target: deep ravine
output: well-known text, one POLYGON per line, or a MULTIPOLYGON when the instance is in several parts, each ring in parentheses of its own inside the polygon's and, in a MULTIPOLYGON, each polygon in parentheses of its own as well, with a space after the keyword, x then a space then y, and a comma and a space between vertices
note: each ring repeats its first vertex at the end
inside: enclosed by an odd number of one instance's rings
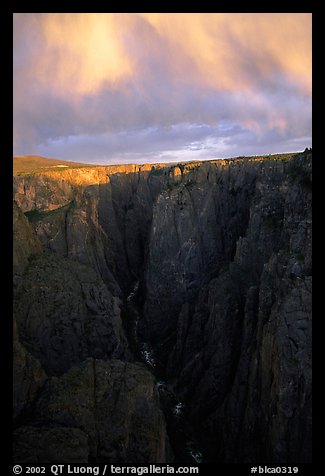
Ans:
POLYGON ((17 461, 33 460, 56 463, 60 454, 65 462, 98 461, 141 464, 158 463, 244 462, 249 463, 297 464, 311 461, 311 302, 312 280, 311 217, 312 152, 308 150, 300 154, 164 165, 95 167, 17 175, 14 179, 14 320, 16 327, 14 362, 15 453, 17 461), (30 417, 20 424, 22 414, 30 417), (41 427, 42 439, 36 432, 41 427))
POLYGON ((194 430, 191 427, 186 416, 186 409, 183 403, 178 400, 172 387, 167 383, 163 365, 154 354, 153 350, 148 342, 142 342, 138 335, 138 325, 141 318, 141 309, 138 303, 143 300, 138 295, 141 282, 137 281, 126 299, 126 312, 124 321, 126 325, 126 334, 134 352, 135 358, 146 364, 147 368, 154 376, 156 380, 156 386, 159 392, 162 406, 165 416, 167 424, 167 431, 175 457, 174 464, 182 464, 201 463, 205 462, 203 454, 198 448, 198 444, 195 440, 194 430))

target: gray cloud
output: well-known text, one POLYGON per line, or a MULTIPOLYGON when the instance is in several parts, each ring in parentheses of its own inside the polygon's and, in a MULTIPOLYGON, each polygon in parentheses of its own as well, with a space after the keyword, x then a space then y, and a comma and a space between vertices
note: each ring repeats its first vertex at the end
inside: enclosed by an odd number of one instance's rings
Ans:
MULTIPOLYGON (((119 28, 118 44, 122 46, 133 69, 133 74, 124 73, 118 80, 108 81, 94 62, 94 77, 97 81, 95 90, 89 90, 88 63, 77 56, 79 41, 78 32, 72 33, 71 48, 64 54, 48 32, 58 27, 56 18, 41 14, 15 14, 14 31, 14 154, 38 154, 70 160, 96 162, 175 160, 179 157, 190 160, 218 157, 286 151, 311 145, 311 94, 302 84, 305 77, 298 74, 301 69, 298 55, 291 67, 286 69, 279 54, 271 53, 265 56, 265 50, 256 45, 255 35, 248 39, 241 33, 236 35, 225 22, 220 24, 224 32, 216 38, 226 50, 223 58, 212 49, 212 66, 209 70, 210 55, 206 61, 206 79, 200 72, 201 63, 181 46, 175 47, 175 38, 141 16, 113 17, 119 28), (82 82, 71 80, 63 67, 77 58, 80 64, 82 82), (214 53, 219 61, 214 63, 214 53), (225 68, 219 71, 218 64, 225 68)), ((305 37, 309 39, 309 25, 307 17, 305 37)), ((283 37, 284 33, 275 29, 274 34, 283 37)), ((299 16, 298 26, 304 24, 299 16)), ((262 17, 261 24, 269 19, 262 17)))

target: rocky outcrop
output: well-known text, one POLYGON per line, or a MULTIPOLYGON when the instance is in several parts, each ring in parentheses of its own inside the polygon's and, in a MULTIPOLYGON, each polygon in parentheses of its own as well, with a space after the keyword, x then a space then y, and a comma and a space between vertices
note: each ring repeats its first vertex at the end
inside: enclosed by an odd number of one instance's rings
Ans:
POLYGON ((37 423, 45 437, 54 441, 54 445, 50 453, 38 433, 38 429, 28 426, 18 429, 17 454, 19 460, 30 461, 30 454, 21 450, 30 447, 33 458, 37 458, 43 462, 55 457, 56 463, 76 461, 76 455, 81 456, 81 461, 94 460, 98 462, 107 461, 114 463, 146 464, 153 463, 165 463, 170 457, 164 417, 159 405, 159 396, 155 386, 155 380, 151 373, 142 366, 114 360, 107 362, 89 359, 80 366, 73 368, 59 378, 53 378, 49 380, 37 403, 33 421, 37 423), (62 438, 66 439, 73 437, 64 453, 59 453, 63 443, 62 438), (73 450, 70 457, 67 449, 73 446, 73 450))
POLYGON ((14 305, 20 338, 29 351, 40 361, 48 375, 58 375, 64 373, 72 366, 82 361, 89 356, 106 360, 113 357, 131 357, 127 349, 127 345, 120 316, 120 301, 118 297, 112 296, 101 279, 90 267, 49 254, 40 254, 31 261, 16 292, 14 305))
POLYGON ((15 201, 22 210, 24 212, 30 210, 41 210, 45 209, 50 210, 54 210, 62 206, 67 205, 74 195, 73 186, 67 181, 59 175, 53 179, 51 172, 47 174, 24 175, 14 177, 13 188, 15 201))
MULTIPOLYGON (((150 349, 151 368, 166 380, 166 401, 180 402, 188 434, 197 440, 206 461, 287 464, 311 461, 311 285, 312 281, 311 218, 311 151, 294 156, 226 160, 172 165, 101 167, 56 171, 16 177, 14 189, 16 201, 24 210, 34 231, 32 242, 37 236, 45 253, 35 258, 30 251, 19 252, 25 269, 20 275, 15 304, 18 328, 22 343, 33 358, 38 359, 48 374, 59 376, 43 383, 35 403, 18 436, 20 454, 28 434, 38 453, 47 458, 32 429, 37 424, 52 439, 52 427, 78 430, 83 459, 131 462, 137 453, 139 463, 171 461, 157 395, 153 391, 154 379, 140 366, 110 359, 133 360, 125 340, 121 322, 132 327, 132 347, 140 340, 150 349), (119 430, 97 429, 98 417, 105 421, 112 418, 119 430), (135 305, 126 299, 136 282, 135 305), (89 360, 81 364, 88 357, 107 361, 89 360), (148 411, 149 400, 156 403, 148 411), (142 430, 135 436, 136 424, 142 430)), ((173 433, 177 424, 174 420, 168 427, 173 442, 178 438, 173 433)), ((177 462, 182 462, 182 454, 175 443, 177 462)))

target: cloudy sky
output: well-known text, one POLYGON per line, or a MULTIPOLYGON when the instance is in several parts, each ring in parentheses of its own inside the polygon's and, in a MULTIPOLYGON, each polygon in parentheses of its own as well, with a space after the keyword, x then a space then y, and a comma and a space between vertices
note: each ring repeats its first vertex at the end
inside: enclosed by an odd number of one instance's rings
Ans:
POLYGON ((13 63, 14 78, 14 155, 36 155, 97 164, 197 160, 302 150, 311 146, 311 39, 312 33, 311 14, 280 13, 178 14, 75 14, 14 13, 13 63))

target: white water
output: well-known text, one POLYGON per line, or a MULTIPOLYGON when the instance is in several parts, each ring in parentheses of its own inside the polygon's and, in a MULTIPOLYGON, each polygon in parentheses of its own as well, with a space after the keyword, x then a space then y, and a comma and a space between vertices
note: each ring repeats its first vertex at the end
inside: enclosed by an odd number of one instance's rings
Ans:
POLYGON ((139 287, 139 283, 141 282, 137 281, 134 286, 132 290, 128 296, 127 299, 127 301, 131 301, 133 299, 137 292, 139 287))
POLYGON ((164 388, 168 387, 167 386, 166 382, 161 380, 157 381, 156 385, 158 389, 158 390, 164 388))
MULTIPOLYGON (((141 345, 141 357, 144 362, 149 365, 152 369, 156 367, 156 362, 154 357, 153 352, 149 344, 144 342, 139 345, 141 345)), ((134 299, 138 291, 140 282, 138 280, 134 286, 130 293, 127 297, 127 302, 129 302, 132 307, 133 311, 137 316, 133 323, 133 331, 136 338, 137 335, 137 327, 139 318, 139 314, 132 302, 134 299)), ((203 455, 199 450, 195 448, 193 441, 188 441, 186 445, 188 453, 195 462, 199 464, 203 462, 203 455)), ((180 422, 180 418, 184 411, 185 406, 182 402, 178 401, 174 407, 172 411, 175 418, 180 422)), ((159 380, 156 384, 157 390, 167 389, 167 384, 164 380, 159 380)))
POLYGON ((202 463, 203 461, 203 456, 201 452, 197 450, 190 450, 189 455, 198 463, 202 463))
POLYGON ((182 402, 178 402, 175 406, 173 410, 174 415, 176 416, 180 416, 183 412, 184 408, 184 404, 182 402))
POLYGON ((152 367, 155 367, 156 365, 155 359, 154 358, 152 354, 152 351, 148 343, 144 343, 142 344, 141 355, 142 357, 146 363, 152 367))

